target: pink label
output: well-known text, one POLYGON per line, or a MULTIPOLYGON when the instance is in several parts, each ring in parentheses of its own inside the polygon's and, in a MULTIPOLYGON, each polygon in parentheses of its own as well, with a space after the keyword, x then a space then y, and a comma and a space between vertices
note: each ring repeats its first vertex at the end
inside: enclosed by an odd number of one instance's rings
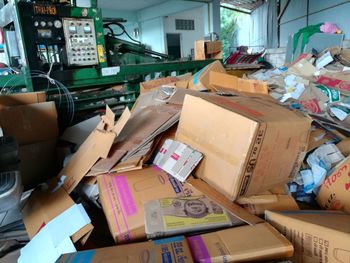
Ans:
POLYGON ((190 247, 191 252, 195 262, 206 263, 212 263, 209 253, 209 252, 201 236, 194 236, 192 237, 188 237, 187 240, 190 247))
POLYGON ((114 176, 113 178, 115 187, 118 192, 122 206, 123 210, 127 216, 132 216, 136 214, 138 212, 135 200, 134 199, 130 190, 127 180, 125 176, 114 176))

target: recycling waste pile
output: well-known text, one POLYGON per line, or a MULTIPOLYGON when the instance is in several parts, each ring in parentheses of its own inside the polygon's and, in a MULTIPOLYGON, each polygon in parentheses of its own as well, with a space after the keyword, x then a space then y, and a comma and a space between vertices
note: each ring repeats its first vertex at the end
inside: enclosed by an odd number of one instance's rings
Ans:
MULTIPOLYGON (((70 127, 59 137, 54 103, 45 101, 45 94, 35 93, 0 96, 0 124, 5 138, 13 138, 2 142, 1 173, 16 171, 22 175, 22 183, 16 181, 12 185, 24 185, 23 196, 14 201, 12 191, 8 196, 10 204, 16 204, 12 210, 12 224, 1 224, 0 249, 4 260, 17 257, 19 262, 206 262, 350 262, 350 50, 334 47, 315 54, 302 54, 291 63, 279 68, 258 71, 242 78, 228 74, 220 61, 215 61, 193 76, 169 77, 141 83, 141 93, 132 109, 126 109, 118 119, 107 106, 105 113, 70 127)), ((7 212, 0 222, 9 217, 7 212)))

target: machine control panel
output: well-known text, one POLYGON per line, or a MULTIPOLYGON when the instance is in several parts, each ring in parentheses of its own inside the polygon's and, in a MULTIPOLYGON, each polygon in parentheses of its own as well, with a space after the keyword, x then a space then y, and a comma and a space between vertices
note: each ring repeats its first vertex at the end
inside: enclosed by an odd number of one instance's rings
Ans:
POLYGON ((47 44, 64 43, 64 37, 62 27, 62 23, 60 19, 59 18, 51 17, 36 16, 33 20, 33 25, 32 25, 34 29, 36 43, 41 44, 47 44))
POLYGON ((89 66, 98 64, 98 54, 96 42, 96 34, 93 19, 83 19, 63 18, 63 26, 66 43, 67 58, 68 62, 68 66, 89 66))

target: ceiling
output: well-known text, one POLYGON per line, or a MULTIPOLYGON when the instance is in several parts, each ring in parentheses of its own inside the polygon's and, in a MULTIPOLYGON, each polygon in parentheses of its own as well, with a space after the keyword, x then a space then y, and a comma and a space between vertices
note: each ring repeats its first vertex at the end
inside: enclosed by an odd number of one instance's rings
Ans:
POLYGON ((239 10, 243 10, 252 11, 259 7, 261 5, 266 1, 264 0, 221 0, 222 5, 223 4, 226 4, 235 8, 239 10))
POLYGON ((99 7, 105 9, 119 10, 128 11, 137 11, 158 4, 168 1, 169 0, 128 0, 130 1, 124 0, 99 0, 98 3, 99 7))

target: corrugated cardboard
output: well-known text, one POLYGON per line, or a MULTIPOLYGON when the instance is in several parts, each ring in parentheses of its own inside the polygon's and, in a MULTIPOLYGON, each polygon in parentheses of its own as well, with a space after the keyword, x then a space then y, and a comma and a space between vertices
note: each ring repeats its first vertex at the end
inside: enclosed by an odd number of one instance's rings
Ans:
POLYGON ((0 111, 0 126, 3 130, 5 136, 14 136, 20 145, 49 140, 57 138, 58 134, 57 114, 55 104, 54 102, 45 102, 39 103, 2 108, 0 111))
POLYGON ((109 175, 103 175, 98 178, 98 183, 101 203, 108 222, 111 234, 117 243, 124 243, 136 240, 146 239, 144 217, 144 203, 151 200, 169 197, 183 196, 200 195, 201 193, 187 184, 183 184, 156 167, 149 167, 141 170, 109 175))
POLYGON ((244 222, 233 216, 224 209, 218 204, 207 197, 203 195, 203 196, 182 197, 166 198, 159 199, 146 202, 144 206, 145 216, 145 231, 149 239, 153 238, 178 235, 183 234, 188 234, 192 232, 208 231, 221 228, 225 228, 233 226, 244 225, 244 222))
POLYGON ((88 137, 78 150, 69 161, 67 165, 62 169, 58 176, 58 180, 62 180, 62 178, 65 178, 63 186, 68 193, 71 193, 78 184, 100 158, 107 158, 116 136, 121 131, 117 131, 117 127, 121 128, 123 127, 117 123, 120 122, 124 122, 123 118, 114 125, 114 121, 115 115, 107 105, 106 115, 102 116, 102 120, 95 129, 88 137))
POLYGON ((0 110, 4 107, 11 107, 15 106, 33 104, 37 103, 46 102, 46 93, 44 92, 34 92, 30 93, 21 93, 6 95, 1 95, 0 98, 0 110))
POLYGON ((346 212, 350 213, 350 156, 341 163, 336 166, 332 173, 329 174, 322 185, 316 199, 319 205, 323 208, 331 210, 342 210, 346 212))
POLYGON ((0 125, 3 130, 5 135, 13 135, 20 145, 20 170, 23 184, 26 189, 33 188, 38 184, 57 174, 56 168, 55 149, 58 133, 57 114, 54 102, 46 102, 46 92, 34 92, 32 93, 22 93, 0 96, 0 125))
POLYGON ((214 71, 215 72, 227 73, 225 69, 220 61, 215 61, 204 68, 195 74, 192 78, 189 83, 189 89, 193 90, 202 91, 207 91, 211 89, 210 82, 210 72, 214 71))
POLYGON ((245 226, 237 227, 216 232, 187 238, 195 262, 213 262, 218 263, 241 262, 248 262, 263 261, 278 259, 284 259, 293 256, 293 247, 291 243, 267 223, 263 223, 252 226, 245 226))
POLYGON ((304 77, 312 77, 315 73, 317 70, 309 61, 304 58, 303 58, 290 67, 289 66, 288 73, 293 74, 304 77))
MULTIPOLYGON (((24 207, 22 211, 24 223, 28 234, 31 239, 39 232, 41 228, 45 226, 48 222, 56 217, 72 206, 74 202, 64 189, 60 187, 57 191, 53 192, 54 186, 52 184, 48 191, 42 191, 37 189, 32 193, 24 207)), ((77 232, 71 237, 73 242, 75 243, 79 241, 84 244, 91 233, 93 229, 92 224, 88 224, 77 232)))
POLYGON ((244 79, 228 74, 212 71, 210 74, 210 84, 213 90, 222 92, 226 92, 231 90, 240 92, 255 93, 268 95, 268 84, 265 82, 256 80, 244 79))
POLYGON ((144 93, 151 91, 162 86, 162 85, 173 84, 178 81, 178 78, 174 77, 164 77, 166 78, 161 78, 152 80, 145 82, 140 83, 140 92, 141 94, 144 93))
POLYGON ((293 262, 298 263, 304 263, 349 262, 350 258, 350 215, 344 213, 339 211, 307 211, 302 211, 272 212, 267 211, 266 216, 267 221, 283 234, 293 243, 295 251, 294 252, 293 262))
POLYGON ((196 189, 218 204, 220 205, 228 211, 232 213, 234 216, 247 223, 251 225, 255 225, 255 224, 264 222, 262 219, 250 213, 243 208, 236 204, 232 202, 223 195, 221 194, 211 187, 206 183, 200 179, 196 179, 192 177, 191 177, 186 181, 195 189, 196 189))
POLYGON ((160 262, 168 262, 191 263, 193 262, 190 250, 187 242, 185 238, 180 236, 181 237, 177 237, 147 242, 137 243, 98 249, 94 250, 83 251, 71 254, 63 255, 56 263, 75 263, 79 262, 86 263, 137 263, 160 262))
POLYGON ((251 97, 232 97, 208 96, 204 98, 198 98, 186 95, 177 133, 176 140, 183 142, 203 153, 204 157, 195 174, 233 201, 239 196, 245 196, 254 195, 291 180, 298 171, 306 151, 311 123, 309 119, 296 112, 289 110, 269 101, 251 97))
POLYGON ((293 197, 288 195, 274 195, 257 195, 249 197, 242 197, 237 200, 237 203, 241 205, 245 208, 251 213, 259 216, 264 215, 266 210, 276 211, 293 210, 299 210, 298 205, 293 197))
POLYGON ((218 59, 222 59, 222 42, 220 41, 211 41, 199 40, 195 42, 195 60, 218 59))

